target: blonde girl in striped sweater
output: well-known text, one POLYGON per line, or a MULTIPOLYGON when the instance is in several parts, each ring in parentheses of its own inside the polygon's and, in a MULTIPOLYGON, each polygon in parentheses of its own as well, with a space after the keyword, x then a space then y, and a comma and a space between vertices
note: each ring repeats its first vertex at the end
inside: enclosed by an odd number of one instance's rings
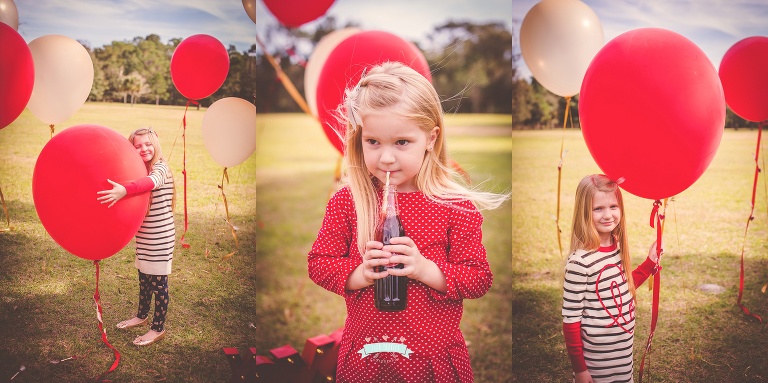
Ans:
POLYGON ((102 196, 96 199, 110 207, 126 196, 151 191, 151 196, 146 216, 136 235, 136 252, 135 265, 138 269, 139 283, 139 302, 136 317, 117 323, 117 328, 124 329, 147 325, 152 297, 155 298, 154 315, 148 332, 136 338, 133 343, 138 346, 146 346, 162 339, 165 335, 165 322, 169 300, 168 277, 171 272, 173 255, 176 239, 173 212, 175 201, 175 188, 172 172, 163 157, 157 133, 149 127, 134 131, 128 138, 145 164, 148 175, 130 183, 122 184, 107 180, 114 188, 98 192, 102 196))
POLYGON ((628 244, 622 194, 616 182, 603 175, 597 174, 584 177, 579 184, 576 192, 570 251, 565 270, 562 312, 564 338, 574 374, 574 382, 580 383, 619 382, 633 382, 633 341, 635 325, 635 288, 643 283, 653 272, 657 261, 656 244, 652 245, 646 260, 633 271, 628 244))

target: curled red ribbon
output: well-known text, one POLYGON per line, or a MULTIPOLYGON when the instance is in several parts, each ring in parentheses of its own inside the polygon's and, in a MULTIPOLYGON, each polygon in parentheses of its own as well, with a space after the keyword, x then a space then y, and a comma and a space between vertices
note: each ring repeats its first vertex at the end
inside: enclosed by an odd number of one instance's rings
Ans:
POLYGON ((662 242, 662 232, 664 215, 658 213, 661 206, 661 201, 657 199, 654 203, 650 218, 650 226, 656 229, 657 235, 656 247, 657 255, 657 259, 655 267, 655 274, 653 280, 653 287, 650 332, 643 355, 639 371, 639 382, 642 383, 646 356, 648 356, 649 366, 650 368, 650 352, 658 318, 659 306, 659 296, 661 273, 660 262, 662 242))
POLYGON ((93 297, 96 305, 97 313, 98 327, 101 334, 102 341, 111 349, 113 350, 115 356, 115 360, 109 370, 103 373, 96 381, 100 381, 104 375, 112 372, 118 367, 121 357, 120 353, 114 346, 109 343, 106 332, 103 327, 102 312, 102 307, 100 303, 99 286, 99 277, 100 271, 99 262, 97 259, 94 263, 96 270, 95 284, 96 282, 95 292, 93 297))
POLYGON ((745 246, 749 224, 754 218, 754 214, 757 184, 760 171, 759 163, 758 163, 761 135, 763 128, 763 122, 760 122, 758 131, 757 144, 755 154, 755 170, 751 201, 751 209, 749 217, 747 220, 746 224, 741 252, 741 259, 739 283, 739 288, 737 304, 743 312, 745 314, 753 317, 759 320, 761 324, 763 322, 761 317, 756 314, 751 312, 746 306, 741 303, 743 294, 744 284, 744 258, 745 246))
POLYGON ((191 246, 184 241, 188 228, 187 200, 187 183, 186 160, 186 114, 190 103, 196 105, 200 105, 195 101, 188 98, 183 117, 183 131, 182 135, 183 141, 183 172, 182 170, 183 178, 183 188, 184 210, 184 232, 181 237, 180 242, 183 248, 188 248, 191 246))

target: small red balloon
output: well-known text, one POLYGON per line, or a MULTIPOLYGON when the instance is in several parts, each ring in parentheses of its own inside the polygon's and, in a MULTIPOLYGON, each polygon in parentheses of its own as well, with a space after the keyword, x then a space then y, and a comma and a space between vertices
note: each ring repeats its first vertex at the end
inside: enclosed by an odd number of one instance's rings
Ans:
POLYGON ((230 65, 228 52, 222 43, 214 37, 204 34, 197 34, 184 39, 176 48, 172 56, 170 64, 170 70, 173 83, 179 92, 188 99, 197 100, 205 98, 211 95, 219 89, 226 79, 230 65))
POLYGON ((108 128, 96 125, 78 125, 63 130, 48 141, 39 155, 33 172, 32 185, 35 208, 42 224, 50 235, 62 248, 79 257, 90 260, 100 260, 112 256, 129 243, 138 230, 146 214, 149 201, 149 192, 123 198, 110 208, 96 200, 98 191, 112 189, 107 179, 120 183, 130 182, 148 175, 146 166, 126 137, 108 128))
POLYGON ((726 102, 733 112, 746 120, 757 122, 768 121, 768 37, 760 36, 753 36, 739 41, 728 50, 721 61, 719 73, 723 88, 726 102))
POLYGON ((22 113, 30 98, 34 84, 34 65, 30 49, 25 41, 15 29, 4 23, 0 22, 0 68, 0 113, 0 129, 9 125, 22 113))
POLYGON ((409 66, 431 81, 431 75, 427 61, 419 49, 413 44, 391 33, 380 31, 367 31, 358 33, 346 38, 333 49, 326 60, 319 76, 316 95, 318 114, 323 129, 328 139, 339 152, 343 153, 342 138, 338 135, 344 133, 345 129, 339 123, 335 116, 336 109, 343 100, 345 89, 354 86, 359 80, 364 68, 369 68, 388 61, 397 61, 409 66))
POLYGON ((701 49, 682 35, 660 28, 641 28, 621 34, 606 44, 593 59, 583 80, 579 98, 579 113, 584 139, 593 158, 602 171, 611 179, 624 181, 619 185, 627 191, 642 198, 661 199, 674 196, 685 190, 701 176, 714 158, 722 136, 725 119, 725 102, 723 90, 714 67, 701 49))
POLYGON ((264 0, 264 3, 276 19, 282 24, 288 27, 297 27, 323 16, 334 2, 336 0, 264 0))

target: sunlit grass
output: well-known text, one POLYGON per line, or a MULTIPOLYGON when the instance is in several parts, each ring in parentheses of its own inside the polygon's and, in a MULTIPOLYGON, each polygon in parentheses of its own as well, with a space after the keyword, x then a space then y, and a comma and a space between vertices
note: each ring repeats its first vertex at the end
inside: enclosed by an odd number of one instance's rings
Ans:
MULTIPOLYGON (((193 108, 187 112, 187 197, 189 228, 186 239, 192 248, 184 250, 177 243, 170 283, 170 306, 166 325, 168 337, 161 342, 146 348, 136 348, 130 341, 147 329, 116 330, 114 324, 135 315, 138 295, 133 243, 101 262, 100 291, 104 324, 110 341, 122 354, 120 366, 106 378, 118 382, 227 382, 231 373, 221 347, 253 347, 257 331, 248 324, 255 322, 255 155, 228 171, 230 182, 224 184, 231 220, 239 227, 237 247, 225 221, 225 211, 219 188, 223 170, 206 152, 202 141, 201 124, 204 111, 193 108), (225 261, 222 257, 236 250, 235 256, 225 261)), ((115 355, 101 342, 94 307, 95 269, 93 263, 67 253, 52 240, 39 221, 32 198, 31 181, 36 158, 50 137, 50 129, 26 110, 14 123, 0 131, 0 186, 8 208, 11 230, 0 233, 0 376, 9 377, 23 364, 27 370, 16 378, 23 382, 92 382, 112 364, 115 355), (70 356, 79 357, 56 365, 49 362, 70 356)), ((182 121, 184 107, 87 103, 72 118, 54 127, 57 133, 70 126, 87 123, 105 126, 127 136, 134 129, 150 126, 159 133, 163 151, 169 161, 177 183, 176 223, 178 240, 183 232, 183 160, 182 121)), ((88 225, 72 216, 72 225, 88 225)), ((4 217, 0 227, 6 228, 4 217)))
MULTIPOLYGON (((649 375, 653 382, 754 382, 768 379, 768 366, 765 362, 768 343, 759 322, 742 314, 736 304, 741 248, 749 212, 754 168, 755 130, 726 131, 716 157, 704 175, 691 187, 671 200, 666 211, 660 314, 652 350, 652 367, 646 367, 644 381, 649 375), (727 292, 717 295, 701 291, 698 287, 706 282, 725 286, 727 292)), ((512 187, 513 203, 513 305, 513 358, 514 382, 562 382, 570 379, 570 367, 561 332, 562 272, 570 234, 574 193, 578 181, 585 175, 600 171, 590 156, 579 131, 566 131, 564 145, 566 153, 562 174, 560 222, 563 256, 559 252, 556 233, 557 169, 562 131, 522 131, 513 133, 512 187)), ((746 243, 745 285, 744 302, 751 310, 768 317, 767 297, 759 290, 768 280, 765 270, 768 258, 766 194, 764 180, 761 175, 754 220, 750 225, 746 243)), ((624 192, 633 263, 638 264, 643 260, 655 236, 655 230, 648 225, 653 201, 639 198, 624 192)), ((635 349, 635 369, 636 375, 649 330, 651 294, 646 285, 639 289, 635 349)), ((649 155, 656 153, 649 147, 649 155)))

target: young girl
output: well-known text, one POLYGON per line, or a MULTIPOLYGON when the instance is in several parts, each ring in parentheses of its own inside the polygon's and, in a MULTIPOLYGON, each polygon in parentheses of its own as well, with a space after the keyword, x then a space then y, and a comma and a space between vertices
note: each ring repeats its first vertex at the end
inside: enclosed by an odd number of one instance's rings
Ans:
POLYGON ((308 256, 309 277, 317 284, 345 298, 348 314, 339 351, 337 377, 338 382, 473 382, 467 347, 459 326, 463 310, 462 300, 482 297, 491 287, 492 276, 482 242, 482 217, 477 208, 497 208, 508 196, 467 189, 456 182, 446 153, 441 102, 434 88, 421 74, 400 63, 383 63, 364 74, 355 88, 347 91, 341 114, 346 123, 346 186, 337 192, 329 202, 318 236, 308 256), (386 174, 396 187, 400 218, 407 236, 392 238, 388 246, 373 239, 386 174), (374 302, 374 281, 389 275, 407 276, 407 307, 404 311, 387 312, 376 310, 374 302), (392 263, 403 264, 403 268, 375 272, 373 268, 392 263))
POLYGON ((638 268, 629 273, 631 266, 622 195, 617 183, 602 175, 591 175, 582 179, 576 191, 570 253, 565 269, 562 313, 563 317, 563 331, 576 382, 633 382, 633 341, 635 318, 635 288, 643 283, 654 271, 657 258, 655 241, 651 247, 647 258, 638 268))
POLYGON ((155 295, 155 307, 153 319, 150 329, 147 333, 136 338, 133 343, 139 346, 145 346, 160 340, 166 335, 164 325, 169 302, 168 279, 171 270, 175 240, 175 227, 173 213, 175 192, 173 177, 169 167, 163 157, 157 133, 150 128, 136 130, 128 138, 147 167, 148 176, 126 184, 121 184, 108 180, 113 189, 96 192, 103 195, 97 199, 110 207, 125 196, 151 191, 150 201, 146 216, 136 236, 136 254, 135 265, 138 269, 139 281, 139 303, 136 317, 118 323, 116 328, 125 329, 147 324, 152 295, 155 295))

